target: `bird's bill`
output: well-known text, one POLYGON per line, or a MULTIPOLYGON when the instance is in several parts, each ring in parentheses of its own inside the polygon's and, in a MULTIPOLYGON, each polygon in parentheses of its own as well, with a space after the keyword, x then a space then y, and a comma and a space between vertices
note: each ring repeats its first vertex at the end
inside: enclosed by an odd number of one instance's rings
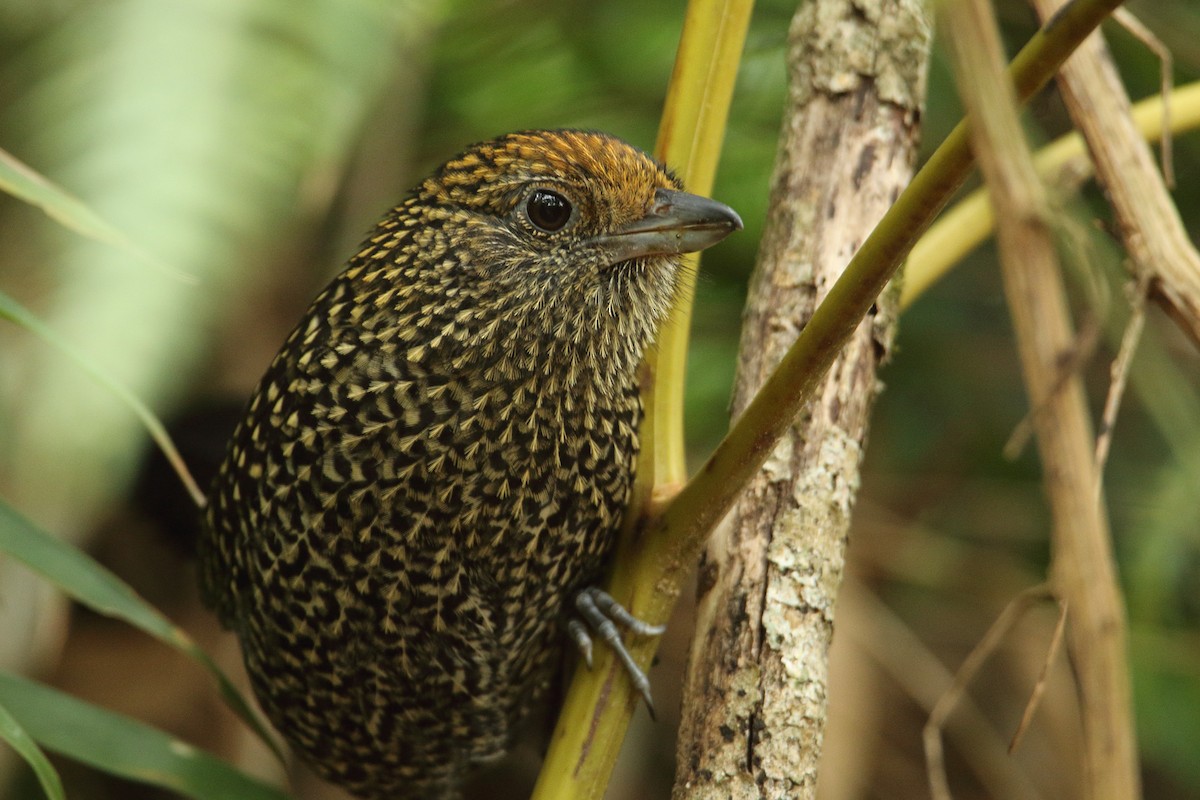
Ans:
POLYGON ((642 257, 672 255, 700 251, 717 243, 743 227, 741 219, 733 209, 717 201, 681 191, 657 189, 653 205, 645 216, 613 232, 598 237, 597 242, 614 263, 642 257))

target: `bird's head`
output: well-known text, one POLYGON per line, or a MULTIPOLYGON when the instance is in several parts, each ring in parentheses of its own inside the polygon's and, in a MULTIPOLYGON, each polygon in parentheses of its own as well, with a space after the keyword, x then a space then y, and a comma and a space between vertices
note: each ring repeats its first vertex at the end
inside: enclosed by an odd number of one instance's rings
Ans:
POLYGON ((613 137, 595 131, 524 131, 472 146, 437 169, 371 235, 345 274, 360 307, 374 309, 356 318, 355 327, 374 339, 404 342, 409 358, 427 358, 445 364, 497 364, 507 372, 555 374, 564 361, 597 374, 629 375, 668 314, 679 279, 680 255, 713 245, 743 225, 735 212, 723 204, 682 191, 679 180, 646 153, 613 137))
POLYGON ((736 212, 721 203, 684 192, 678 179, 646 153, 612 136, 595 132, 560 130, 519 132, 472 146, 439 168, 417 188, 414 200, 434 214, 458 254, 444 269, 470 283, 469 300, 516 320, 524 319, 526 331, 544 325, 554 338, 566 342, 584 340, 604 351, 630 343, 639 356, 667 314, 678 280, 680 255, 706 248, 743 226, 736 212))

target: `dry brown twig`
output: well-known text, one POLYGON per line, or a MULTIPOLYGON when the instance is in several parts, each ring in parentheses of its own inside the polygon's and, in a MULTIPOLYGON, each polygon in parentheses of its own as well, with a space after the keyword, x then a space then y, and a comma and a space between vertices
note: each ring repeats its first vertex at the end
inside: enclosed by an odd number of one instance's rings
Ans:
MULTIPOLYGON (((945 768, 942 743, 942 731, 951 713, 961 703, 967 688, 981 667, 996 651, 1000 645, 1030 608, 1039 601, 1047 599, 1057 600, 1062 610, 1066 605, 1055 596, 1053 589, 1047 582, 1024 590, 1011 600, 963 662, 950 685, 934 705, 923 731, 927 768, 932 796, 936 800, 952 800, 945 768)), ((1010 753, 1036 708, 1042 694, 1049 669, 1057 652, 1060 635, 1052 638, 1040 676, 1033 689, 1021 723, 1009 748, 1010 753)), ((1060 612, 1060 620, 1065 618, 1065 614, 1060 612)))
POLYGON ((1173 164, 1173 136, 1171 128, 1171 97, 1173 66, 1173 55, 1167 46, 1131 12, 1124 8, 1118 8, 1113 15, 1113 19, 1118 22, 1157 56, 1160 62, 1160 93, 1163 99, 1162 110, 1162 128, 1160 136, 1160 162, 1162 174, 1167 187, 1172 189, 1176 186, 1173 164))
MULTIPOLYGON (((1153 293, 1163 300, 1179 322, 1196 340, 1199 328, 1200 258, 1185 232, 1166 188, 1174 182, 1169 124, 1164 127, 1162 146, 1162 177, 1156 172, 1149 149, 1137 133, 1129 111, 1129 102, 1100 34, 1092 35, 1064 66, 1058 82, 1072 115, 1087 140, 1101 181, 1108 191, 1120 222, 1119 234, 1131 258, 1134 283, 1130 298, 1132 312, 1111 370, 1111 380, 1094 452, 1098 467, 1095 492, 1100 497, 1103 473, 1131 361, 1144 325, 1144 299, 1153 293)), ((1168 116, 1172 57, 1170 51, 1133 15, 1121 9, 1113 16, 1158 56, 1162 65, 1164 116, 1168 116)), ((1035 0, 1039 13, 1045 18, 1061 5, 1061 0, 1035 0)))
POLYGON ((1050 579, 1057 596, 1070 603, 1072 618, 1067 634, 1077 681, 1084 740, 1086 796, 1100 800, 1129 800, 1140 794, 1126 655, 1124 611, 1116 579, 1106 514, 1094 491, 1097 477, 1093 438, 1082 383, 1076 374, 1063 381, 1062 356, 1075 344, 1047 201, 1017 116, 1011 84, 1002 76, 1002 45, 986 0, 959 0, 941 5, 961 95, 972 121, 972 143, 996 213, 1004 285, 1031 407, 1038 409, 1033 420, 1053 522, 1053 556, 1050 579))
MULTIPOLYGON (((850 636, 854 647, 860 649, 906 694, 920 707, 931 714, 955 684, 956 678, 900 617, 859 580, 849 576, 839 597, 838 613, 851 621, 843 629, 850 636)), ((979 782, 986 796, 1000 798, 1020 797, 1026 800, 1039 800, 1043 795, 1038 784, 1006 753, 1006 744, 986 715, 968 694, 960 694, 951 714, 946 714, 940 731, 958 745, 958 753, 979 782)))
POLYGON ((1100 326, 1094 318, 1088 318, 1081 327, 1071 347, 1062 354, 1059 360, 1057 380, 1049 395, 1036 407, 1030 409, 1014 428, 1002 450, 1002 455, 1009 460, 1016 460, 1021 454, 1034 434, 1034 417, 1044 412, 1050 400, 1062 391, 1068 381, 1077 376, 1096 352, 1100 338, 1100 326))
POLYGON ((1096 494, 1098 499, 1102 491, 1103 476, 1118 412, 1124 393, 1132 360, 1143 331, 1145 319, 1145 303, 1149 289, 1147 277, 1143 276, 1129 287, 1131 315, 1124 331, 1118 353, 1110 367, 1110 384, 1102 414, 1100 427, 1096 439, 1095 459, 1097 466, 1096 494))
POLYGON ((1045 657, 1038 677, 1032 689, 1021 719, 1010 742, 1008 751, 1011 755, 1018 746, 1028 728, 1039 705, 1047 684, 1049 672, 1061 646, 1066 627, 1068 607, 1066 601, 1056 597, 1059 609, 1056 625, 1047 648, 1045 657))
MULTIPOLYGON (((1107 191, 1119 223, 1119 236, 1132 261, 1135 278, 1146 275, 1151 297, 1161 303, 1193 341, 1200 345, 1200 256, 1192 244, 1147 145, 1137 131, 1131 116, 1129 99, 1100 33, 1095 33, 1085 40, 1061 69, 1057 82, 1071 116, 1087 141, 1098 177, 1107 191)), ((1064 5, 1065 0, 1033 0, 1040 17, 1046 19, 1064 5)), ((1169 53, 1163 55, 1161 46, 1155 46, 1153 37, 1140 36, 1140 23, 1132 21, 1134 32, 1164 59, 1164 69, 1169 68, 1169 53)))

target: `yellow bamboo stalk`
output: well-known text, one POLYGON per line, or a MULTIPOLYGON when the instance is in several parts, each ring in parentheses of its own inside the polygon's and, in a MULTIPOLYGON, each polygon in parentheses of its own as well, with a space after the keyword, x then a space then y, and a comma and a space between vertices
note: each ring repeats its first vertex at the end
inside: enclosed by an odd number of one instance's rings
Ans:
MULTIPOLYGON (((979 188, 941 215, 914 246, 908 258, 901 298, 901 307, 905 309, 993 233, 995 221, 986 191, 979 188)), ((1044 180, 1065 171, 1084 178, 1093 172, 1083 137, 1077 131, 1063 136, 1035 153, 1035 168, 1044 180)), ((1200 128, 1200 80, 1173 90, 1170 97, 1171 109, 1170 132, 1176 134, 1200 128)), ((1156 141, 1163 133, 1163 96, 1157 95, 1137 103, 1133 108, 1134 121, 1141 135, 1149 141, 1156 141)))
MULTIPOLYGON (((654 155, 674 170, 689 191, 706 196, 711 193, 741 55, 753 5, 752 0, 691 0, 688 5, 675 65, 669 85, 654 155)), ((599 652, 595 671, 578 670, 569 690, 532 800, 598 800, 602 798, 637 700, 629 697, 625 674, 613 670, 609 652, 599 652), (598 711, 610 702, 617 711, 598 717, 598 711)), ((683 399, 687 349, 697 261, 692 259, 686 266, 671 316, 660 332, 658 342, 647 361, 647 379, 642 383, 646 416, 641 429, 641 455, 622 549, 634 546, 635 529, 645 512, 665 502, 687 478, 684 444, 683 399)))

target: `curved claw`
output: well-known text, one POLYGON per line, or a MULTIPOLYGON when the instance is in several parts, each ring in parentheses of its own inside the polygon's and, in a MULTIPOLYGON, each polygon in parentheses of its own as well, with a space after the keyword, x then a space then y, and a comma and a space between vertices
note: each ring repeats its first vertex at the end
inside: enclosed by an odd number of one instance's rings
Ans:
MULTIPOLYGON (((610 647, 621 662, 633 685, 645 702, 652 719, 656 719, 650 688, 650 682, 644 671, 638 666, 626 648, 614 621, 619 622, 633 633, 644 636, 658 636, 666 630, 665 626, 652 625, 635 617, 607 593, 597 587, 587 587, 575 597, 575 607, 583 621, 610 647)), ((591 667, 592 640, 583 624, 577 619, 572 619, 568 624, 568 632, 582 652, 587 663, 591 667)))
POLYGON ((573 618, 567 622, 567 632, 570 637, 580 652, 583 659, 589 669, 593 668, 593 645, 591 637, 588 633, 584 624, 579 619, 573 618))

